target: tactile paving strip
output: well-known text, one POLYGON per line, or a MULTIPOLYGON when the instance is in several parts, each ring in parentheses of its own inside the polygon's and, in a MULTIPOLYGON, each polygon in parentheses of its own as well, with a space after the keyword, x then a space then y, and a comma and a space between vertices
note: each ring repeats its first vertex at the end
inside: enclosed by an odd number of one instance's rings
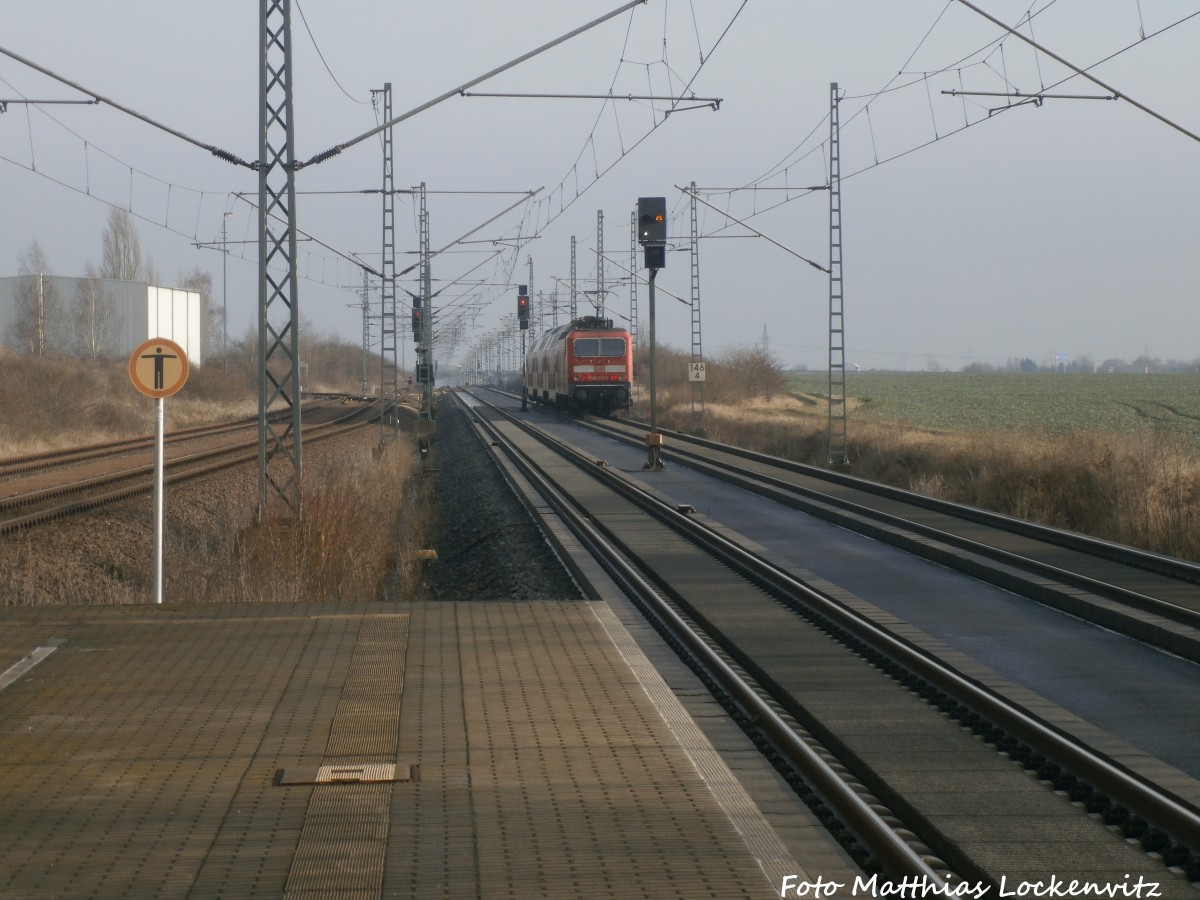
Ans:
POLYGON ((394 804, 385 894, 427 897, 765 897, 778 896, 634 676, 625 665, 585 603, 458 603, 414 609, 408 661, 410 675, 401 720, 401 756, 421 759, 421 782, 412 786, 411 805, 394 804))
POLYGON ((392 799, 392 782, 384 779, 368 784, 345 781, 347 773, 373 771, 377 776, 385 766, 394 775, 400 700, 403 678, 408 616, 380 616, 367 619, 358 638, 331 726, 326 751, 326 764, 317 769, 343 776, 321 784, 312 793, 284 894, 288 898, 301 898, 335 890, 339 896, 379 897, 387 848, 389 809, 392 799))
POLYGON ((348 763, 281 770, 277 783, 284 786, 301 785, 363 783, 404 782, 413 780, 413 767, 409 766, 398 767, 394 764, 358 764, 348 763))

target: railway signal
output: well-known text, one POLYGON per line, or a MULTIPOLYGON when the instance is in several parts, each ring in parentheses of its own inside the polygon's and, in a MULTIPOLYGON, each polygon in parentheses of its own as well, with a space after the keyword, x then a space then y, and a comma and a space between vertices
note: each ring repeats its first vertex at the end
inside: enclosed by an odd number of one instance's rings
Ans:
POLYGON ((518 285, 517 311, 519 324, 521 330, 527 330, 529 327, 529 298, 527 285, 518 285))
POLYGON ((666 243, 665 197, 643 197, 638 199, 639 242, 643 244, 652 243, 666 243))
POLYGON ((640 197, 638 201, 637 209, 638 219, 638 239, 644 250, 645 267, 652 270, 657 270, 665 267, 665 254, 667 239, 666 210, 665 197, 640 197))
POLYGON ((650 357, 650 431, 646 436, 649 457, 643 468, 650 471, 661 471, 664 467, 661 458, 663 438, 657 427, 657 395, 655 329, 655 282, 658 271, 665 267, 665 257, 667 237, 665 197, 640 197, 637 202, 638 242, 643 246, 645 267, 649 270, 648 282, 650 357))
MULTIPOLYGON (((527 401, 526 338, 524 333, 529 327, 529 298, 527 285, 518 285, 517 310, 519 327, 522 332, 521 339, 521 355, 522 397, 521 408, 523 412, 528 409, 527 401)), ((530 265, 532 275, 532 261, 530 265)))

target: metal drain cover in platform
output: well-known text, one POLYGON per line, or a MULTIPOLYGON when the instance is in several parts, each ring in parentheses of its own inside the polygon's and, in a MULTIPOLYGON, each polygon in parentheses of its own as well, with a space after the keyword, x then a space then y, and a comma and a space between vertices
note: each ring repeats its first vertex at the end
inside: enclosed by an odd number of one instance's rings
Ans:
POLYGON ((355 784, 374 783, 410 782, 416 781, 417 765, 380 764, 341 764, 290 768, 279 770, 276 781, 277 785, 355 784))

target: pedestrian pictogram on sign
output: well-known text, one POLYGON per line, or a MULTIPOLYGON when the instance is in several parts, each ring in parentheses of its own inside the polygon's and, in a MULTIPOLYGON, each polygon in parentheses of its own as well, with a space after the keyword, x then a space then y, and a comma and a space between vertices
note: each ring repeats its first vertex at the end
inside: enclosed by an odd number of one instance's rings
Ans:
POLYGON ((167 339, 157 338, 144 342, 132 352, 129 362, 129 374, 136 389, 150 398, 163 398, 173 395, 182 387, 188 376, 189 366, 185 352, 179 344, 167 339))
POLYGON ((153 527, 154 531, 153 588, 154 602, 161 605, 163 594, 163 493, 165 460, 164 455, 164 399, 176 393, 186 381, 189 369, 186 353, 180 345, 168 339, 154 338, 139 345, 131 355, 128 368, 131 380, 138 391, 155 400, 153 527))

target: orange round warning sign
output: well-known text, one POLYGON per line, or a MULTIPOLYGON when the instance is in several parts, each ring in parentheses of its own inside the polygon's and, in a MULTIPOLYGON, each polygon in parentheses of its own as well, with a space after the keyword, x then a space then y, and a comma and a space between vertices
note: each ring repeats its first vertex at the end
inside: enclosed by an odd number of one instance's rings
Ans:
POLYGON ((189 365, 185 352, 180 345, 168 339, 155 338, 144 342, 133 351, 129 361, 129 373, 134 386, 144 395, 154 398, 163 398, 173 395, 182 387, 188 377, 189 365))

